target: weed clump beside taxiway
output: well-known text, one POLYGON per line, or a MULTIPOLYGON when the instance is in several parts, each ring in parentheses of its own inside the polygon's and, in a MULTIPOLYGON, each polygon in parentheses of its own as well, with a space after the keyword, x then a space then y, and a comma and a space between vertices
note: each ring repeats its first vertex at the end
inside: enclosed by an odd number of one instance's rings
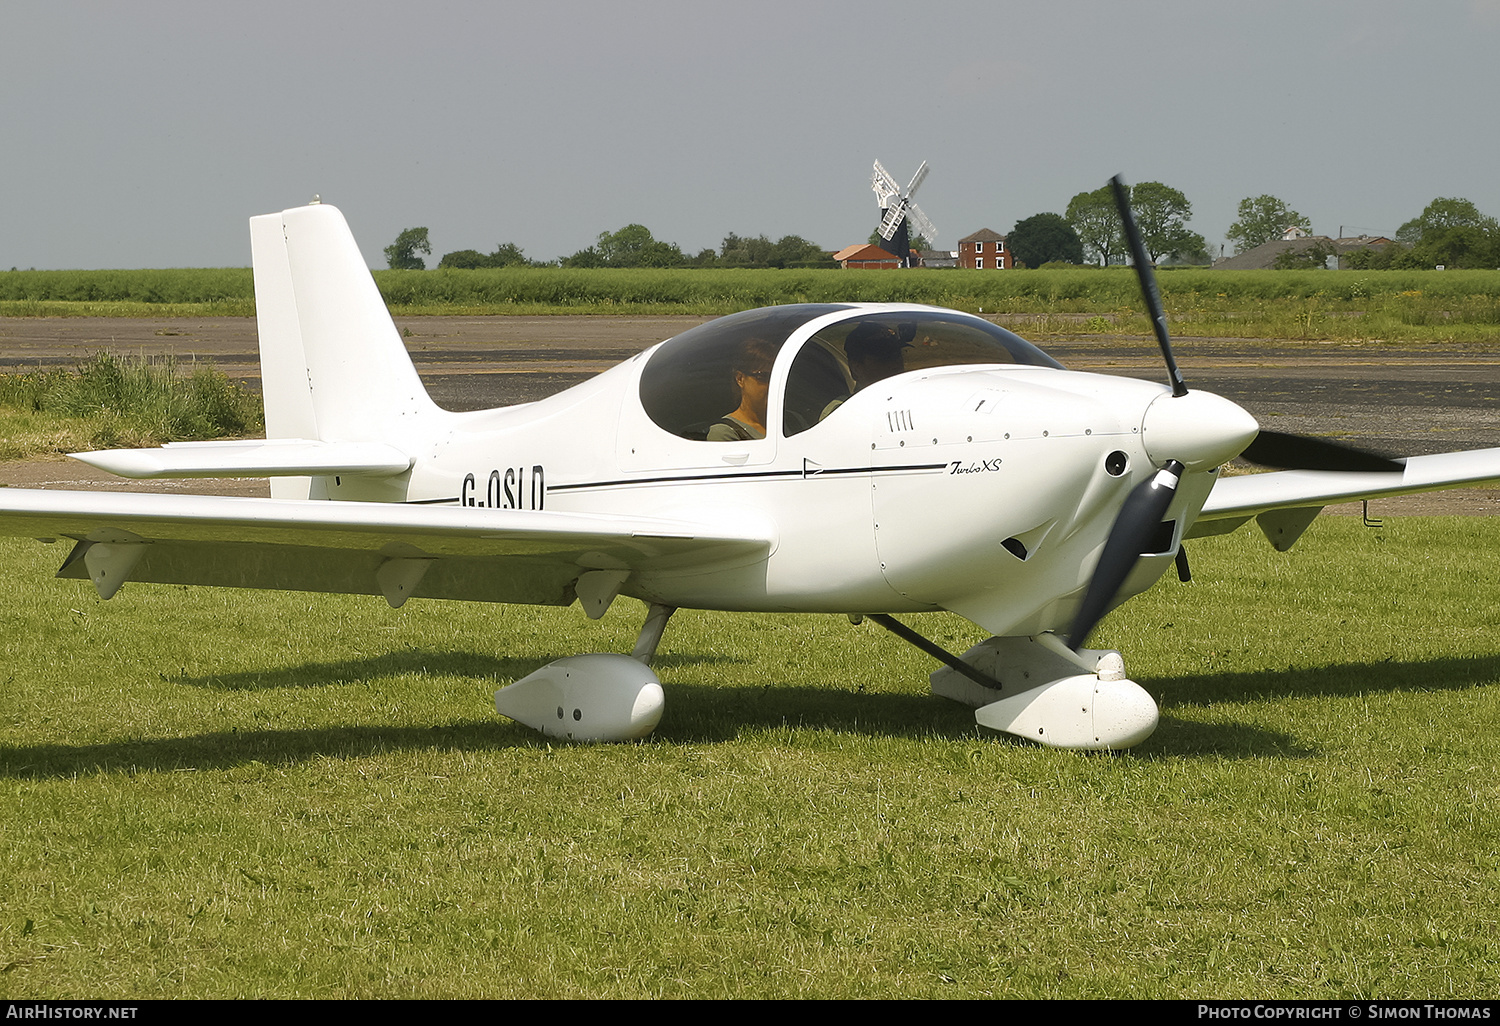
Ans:
POLYGON ((133 358, 101 353, 75 368, 42 370, 0 376, 0 460, 100 448, 149 446, 175 440, 207 439, 256 433, 264 426, 261 398, 207 364, 182 368, 173 357, 133 358))

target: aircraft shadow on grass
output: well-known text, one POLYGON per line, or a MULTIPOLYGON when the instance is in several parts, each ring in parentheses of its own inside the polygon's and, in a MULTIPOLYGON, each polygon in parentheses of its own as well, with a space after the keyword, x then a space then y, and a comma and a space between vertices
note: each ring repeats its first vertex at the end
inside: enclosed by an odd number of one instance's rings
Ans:
POLYGON ((1199 755, 1239 757, 1285 756, 1304 757, 1318 754, 1303 738, 1239 724, 1207 724, 1171 716, 1172 709, 1199 708, 1222 702, 1240 703, 1316 697, 1352 697, 1381 693, 1465 690, 1500 683, 1500 656, 1449 657, 1403 662, 1388 660, 1296 669, 1188 675, 1156 682, 1152 689, 1164 713, 1153 744, 1134 750, 1141 757, 1199 755))
POLYGON ((1152 689, 1163 708, 1201 706, 1218 702, 1311 697, 1348 697, 1371 693, 1463 690, 1500 682, 1500 655, 1465 657, 1444 657, 1413 661, 1382 660, 1377 662, 1341 663, 1326 666, 1180 676, 1157 681, 1152 689))
MULTIPOLYGON (((289 765, 320 757, 360 757, 401 749, 481 751, 548 747, 550 742, 517 723, 465 719, 428 726, 386 725, 236 731, 86 745, 0 745, 0 776, 15 779, 62 778, 123 770, 150 772, 227 769, 250 764, 289 765)), ((1500 681, 1500 656, 1354 664, 1290 671, 1194 675, 1154 683, 1167 714, 1151 743, 1132 749, 1132 757, 1307 758, 1319 750, 1294 735, 1245 723, 1206 724, 1170 716, 1170 709, 1199 707, 1214 703, 1407 691, 1458 691, 1500 681)), ((673 682, 673 710, 647 745, 721 743, 754 729, 824 730, 872 736, 956 739, 974 736, 975 729, 968 709, 923 695, 865 693, 859 685, 834 688, 769 682, 761 686, 722 687, 673 682)), ((313 687, 364 679, 360 674, 393 675, 423 669, 460 673, 492 672, 502 678, 534 669, 535 660, 507 660, 465 653, 413 652, 264 673, 182 679, 190 687, 313 687)), ((676 656, 661 661, 677 665, 738 661, 727 657, 676 656)), ((1029 743, 1001 734, 984 734, 991 743, 1029 747, 1029 743)))

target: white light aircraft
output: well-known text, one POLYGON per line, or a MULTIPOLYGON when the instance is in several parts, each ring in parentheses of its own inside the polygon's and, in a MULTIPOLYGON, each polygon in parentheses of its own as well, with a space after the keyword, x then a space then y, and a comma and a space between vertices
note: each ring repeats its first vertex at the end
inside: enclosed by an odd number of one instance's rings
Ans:
MULTIPOLYGON (((564 657, 496 693, 497 711, 554 737, 619 740, 649 735, 663 712, 663 692, 649 665, 675 608, 840 613, 873 619, 947 663, 932 676, 933 692, 975 707, 978 723, 1050 746, 1123 749, 1147 738, 1158 722, 1154 700, 1126 676, 1120 654, 1081 647, 1105 611, 1147 588, 1175 561, 1184 573, 1183 538, 1223 533, 1255 517, 1277 549, 1286 550, 1327 503, 1500 480, 1500 448, 1387 461, 1314 439, 1260 432, 1250 415, 1227 399, 1187 389, 1175 365, 1145 254, 1136 254, 1171 385, 1068 371, 1027 341, 976 316, 922 306, 832 303, 758 309, 712 320, 544 401, 480 412, 444 412, 428 398, 341 213, 318 203, 250 220, 267 438, 77 454, 84 462, 132 478, 272 477, 272 498, 0 490, 0 532, 74 543, 57 576, 90 580, 106 600, 128 581, 372 594, 399 606, 411 597, 580 606, 596 619, 622 594, 650 607, 633 653, 564 657), (949 609, 995 635, 958 657, 941 651, 890 615, 949 609), (1218 468, 1240 454, 1284 471, 1222 478, 1218 468)), ((1139 242, 1123 200, 1128 238, 1139 242)))

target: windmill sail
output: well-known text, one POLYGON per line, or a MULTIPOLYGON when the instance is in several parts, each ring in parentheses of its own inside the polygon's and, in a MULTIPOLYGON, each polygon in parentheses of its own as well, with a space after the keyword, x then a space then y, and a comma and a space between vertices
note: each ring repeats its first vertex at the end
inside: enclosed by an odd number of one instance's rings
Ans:
POLYGON ((877 159, 874 164, 874 171, 871 184, 883 213, 878 235, 893 244, 894 251, 903 266, 910 266, 909 225, 915 225, 918 232, 932 244, 938 233, 934 225, 911 199, 929 171, 927 162, 923 161, 904 192, 877 159))

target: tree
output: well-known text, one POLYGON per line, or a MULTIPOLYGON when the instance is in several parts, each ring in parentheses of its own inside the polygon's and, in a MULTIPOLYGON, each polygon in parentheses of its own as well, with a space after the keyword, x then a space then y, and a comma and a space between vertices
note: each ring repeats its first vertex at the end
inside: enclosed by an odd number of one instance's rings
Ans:
POLYGON ((1495 229, 1495 219, 1481 214, 1473 203, 1463 198, 1440 198, 1429 203, 1420 216, 1403 224, 1396 234, 1396 240, 1411 245, 1418 244, 1437 232, 1455 228, 1476 228, 1487 231, 1495 229))
POLYGON ((788 235, 773 243, 764 235, 752 238, 742 237, 731 232, 723 241, 718 262, 723 266, 784 267, 821 262, 825 257, 825 252, 818 246, 796 235, 788 235))
POLYGON ((421 253, 430 255, 432 251, 428 236, 428 227, 420 227, 403 230, 392 245, 385 248, 384 252, 390 269, 419 270, 425 269, 425 261, 415 254, 421 253))
POLYGON ((1402 225, 1396 236, 1398 241, 1411 247, 1411 265, 1427 267, 1438 265, 1449 267, 1494 267, 1500 264, 1500 225, 1495 218, 1481 214, 1472 202, 1459 198, 1437 198, 1425 208, 1420 216, 1402 225))
POLYGON ((1063 217, 1055 213, 1042 213, 1017 222, 1007 240, 1016 261, 1032 268, 1039 267, 1045 263, 1057 261, 1077 264, 1083 262, 1083 247, 1078 235, 1063 217))
POLYGON ((1208 266, 1212 264, 1213 258, 1208 251, 1206 241, 1200 236, 1196 236, 1198 243, 1197 248, 1190 247, 1178 253, 1168 255, 1163 261, 1163 265, 1196 266, 1208 266))
MULTIPOLYGON (((1158 182, 1140 182, 1131 188, 1130 201, 1148 258, 1153 265, 1165 257, 1180 258, 1196 255, 1206 250, 1206 243, 1202 236, 1188 229, 1185 224, 1191 216, 1191 206, 1182 192, 1158 182)), ((1112 257, 1126 253, 1123 231, 1112 188, 1107 185, 1093 192, 1077 194, 1069 203, 1066 218, 1087 250, 1107 266, 1112 257)))
POLYGON ((1328 258, 1334 255, 1336 251, 1332 243, 1325 241, 1318 241, 1300 250, 1295 243, 1276 255, 1272 264, 1273 269, 1321 269, 1326 267, 1328 258))
POLYGON ((812 266, 835 266, 828 259, 828 252, 818 245, 799 236, 787 235, 776 242, 773 248, 770 264, 777 267, 812 266))
POLYGON ((499 267, 514 265, 525 265, 531 262, 524 257, 522 249, 513 243, 499 244, 493 253, 487 255, 471 249, 451 252, 444 255, 438 265, 439 269, 469 269, 499 267))
POLYGON ((645 226, 638 224, 630 224, 613 233, 604 232, 599 235, 595 247, 604 263, 609 266, 625 267, 638 265, 642 254, 648 245, 656 241, 649 230, 645 226))
POLYGON ((514 265, 524 265, 530 262, 525 258, 522 248, 513 243, 508 242, 497 245, 496 249, 488 256, 492 266, 500 267, 514 265))
POLYGON ((1292 209, 1283 201, 1269 194, 1241 200, 1238 209, 1238 220, 1234 222, 1226 233, 1226 237, 1235 244, 1236 252, 1241 253, 1270 241, 1280 239, 1290 227, 1295 226, 1310 231, 1311 225, 1310 220, 1292 209))
POLYGON ((567 268, 596 268, 606 266, 596 247, 591 247, 578 251, 571 255, 560 260, 560 266, 567 268))
POLYGON ((1066 220, 1078 236, 1086 251, 1099 259, 1102 264, 1107 266, 1112 258, 1125 252, 1122 226, 1111 187, 1106 185, 1095 191, 1077 194, 1069 202, 1065 215, 1066 220))
POLYGON ((769 239, 764 235, 752 238, 739 236, 731 232, 722 242, 719 257, 720 262, 726 266, 763 266, 767 264, 773 247, 769 239))
POLYGON ((652 240, 640 253, 637 266, 646 267, 671 267, 683 265, 686 261, 686 257, 677 245, 658 240, 652 240))
POLYGON ((1360 270, 1419 269, 1422 265, 1418 263, 1411 250, 1397 242, 1379 247, 1364 247, 1346 251, 1341 257, 1341 265, 1347 269, 1360 270))
POLYGON ((438 269, 474 269, 488 267, 488 256, 476 250, 470 249, 450 252, 443 255, 438 265, 438 269))
MULTIPOLYGON (((677 266, 687 262, 677 245, 656 240, 644 225, 631 224, 613 233, 601 233, 593 249, 604 267, 662 267, 677 266)), ((580 263, 571 266, 585 266, 580 263)))
POLYGON ((1204 238, 1186 227, 1186 222, 1191 216, 1191 206, 1182 192, 1158 182, 1140 182, 1131 188, 1131 206, 1149 261, 1155 265, 1163 256, 1176 256, 1203 250, 1206 245, 1204 238))

